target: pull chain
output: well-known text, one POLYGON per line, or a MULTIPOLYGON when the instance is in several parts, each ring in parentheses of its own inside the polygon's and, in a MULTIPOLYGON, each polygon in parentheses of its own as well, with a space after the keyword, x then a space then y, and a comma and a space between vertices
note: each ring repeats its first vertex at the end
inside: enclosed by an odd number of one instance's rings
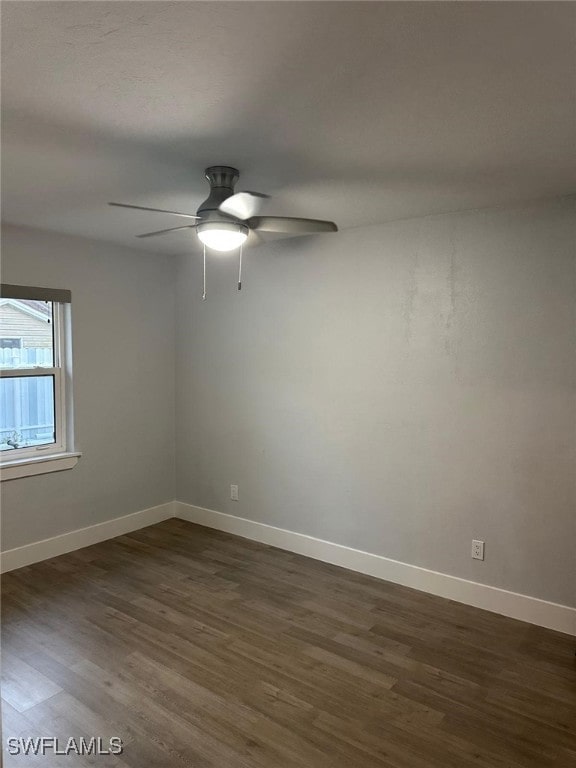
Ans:
POLYGON ((205 301, 206 299, 206 245, 204 245, 203 248, 203 293, 202 300, 205 301))
POLYGON ((241 291, 242 287, 242 261, 243 249, 242 244, 240 244, 239 255, 239 262, 238 283, 238 291, 241 291))

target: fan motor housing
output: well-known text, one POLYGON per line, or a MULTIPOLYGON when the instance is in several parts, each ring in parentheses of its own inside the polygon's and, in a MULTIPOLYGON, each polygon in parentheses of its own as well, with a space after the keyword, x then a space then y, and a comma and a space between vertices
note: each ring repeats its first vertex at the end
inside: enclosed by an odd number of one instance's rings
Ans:
POLYGON ((210 166, 205 171, 205 176, 210 184, 210 193, 207 199, 201 203, 197 211, 197 215, 204 221, 209 220, 214 220, 229 221, 231 218, 219 211, 220 204, 229 197, 234 194, 234 187, 239 178, 239 171, 233 167, 225 166, 210 166))

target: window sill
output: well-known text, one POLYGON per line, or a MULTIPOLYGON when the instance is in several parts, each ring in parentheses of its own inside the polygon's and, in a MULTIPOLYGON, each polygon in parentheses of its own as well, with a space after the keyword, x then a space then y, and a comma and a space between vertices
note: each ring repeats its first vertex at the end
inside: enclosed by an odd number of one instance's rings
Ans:
POLYGON ((68 452, 63 453, 18 459, 11 461, 3 461, 0 465, 0 481, 4 481, 42 474, 71 469, 76 466, 82 454, 79 452, 68 452))

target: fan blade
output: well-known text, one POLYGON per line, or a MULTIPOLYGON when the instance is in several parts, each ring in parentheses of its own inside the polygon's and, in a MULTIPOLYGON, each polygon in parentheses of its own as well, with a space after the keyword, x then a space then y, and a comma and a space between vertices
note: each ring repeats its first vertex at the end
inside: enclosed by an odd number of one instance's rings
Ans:
POLYGON ((248 220, 248 224, 250 228, 257 231, 282 233, 291 234, 306 234, 332 232, 339 231, 337 226, 334 222, 328 221, 302 218, 282 217, 267 216, 263 217, 254 217, 248 220))
POLYGON ((239 219, 244 220, 251 218, 257 213, 261 206, 261 200, 269 196, 259 193, 245 191, 231 195, 218 206, 220 211, 239 219))
POLYGON ((199 217, 195 215, 166 210, 133 205, 113 202, 109 202, 108 205, 110 206, 126 208, 140 210, 145 211, 158 212, 166 214, 189 218, 198 219, 199 217))
POLYGON ((171 228, 137 235, 135 236, 139 238, 144 238, 156 236, 180 230, 189 229, 195 229, 197 225, 187 225, 183 226, 175 227, 171 228))
POLYGON ((258 247, 265 243, 264 237, 257 232, 253 230, 249 230, 248 237, 246 241, 245 245, 249 247, 250 249, 258 247))

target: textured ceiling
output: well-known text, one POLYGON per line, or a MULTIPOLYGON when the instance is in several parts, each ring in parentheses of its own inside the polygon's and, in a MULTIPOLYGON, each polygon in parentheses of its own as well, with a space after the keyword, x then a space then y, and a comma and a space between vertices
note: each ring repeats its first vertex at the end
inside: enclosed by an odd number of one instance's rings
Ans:
POLYGON ((574 82, 576 7, 574 3, 285 2, 2 2, 3 40, 3 213, 9 222, 83 235, 166 253, 190 250, 190 233, 177 233, 148 241, 135 240, 133 234, 179 224, 174 218, 107 208, 107 199, 194 212, 208 190, 202 171, 209 164, 231 164, 242 170, 238 188, 258 189, 273 195, 264 212, 334 219, 342 227, 576 192, 576 111, 574 82))

